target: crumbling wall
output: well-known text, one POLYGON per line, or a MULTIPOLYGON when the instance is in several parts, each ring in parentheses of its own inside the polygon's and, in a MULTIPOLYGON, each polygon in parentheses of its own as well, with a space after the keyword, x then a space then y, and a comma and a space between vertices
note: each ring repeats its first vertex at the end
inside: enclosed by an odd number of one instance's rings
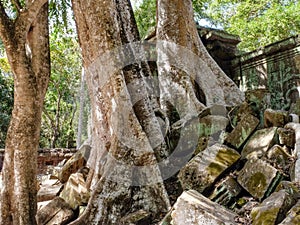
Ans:
POLYGON ((258 89, 264 89, 268 91, 270 96, 270 107, 274 109, 289 109, 292 103, 295 103, 299 97, 300 89, 300 36, 294 36, 287 39, 277 42, 255 51, 237 56, 232 62, 233 78, 243 91, 258 89))

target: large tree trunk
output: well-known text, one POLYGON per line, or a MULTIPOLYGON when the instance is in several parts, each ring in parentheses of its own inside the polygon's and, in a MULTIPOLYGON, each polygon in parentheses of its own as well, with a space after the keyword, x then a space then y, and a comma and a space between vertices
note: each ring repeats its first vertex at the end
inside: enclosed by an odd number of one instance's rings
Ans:
POLYGON ((175 110, 179 114, 180 120, 171 122, 177 122, 172 126, 179 129, 191 118, 198 115, 206 107, 210 107, 216 105, 232 106, 243 101, 244 97, 243 94, 237 87, 225 74, 211 57, 202 43, 199 37, 193 15, 192 0, 158 0, 157 12, 157 37, 158 59, 158 68, 161 91, 161 105, 167 110, 169 115, 175 110))
MULTIPOLYGON (((135 213, 141 209, 150 214, 150 221, 153 222, 168 210, 169 203, 161 175, 161 171, 167 168, 158 166, 158 161, 166 158, 169 154, 167 150, 163 135, 154 112, 160 107, 155 101, 155 93, 146 81, 149 76, 149 69, 140 56, 141 48, 136 48, 130 43, 140 41, 129 0, 113 0, 109 1, 85 0, 73 0, 73 7, 86 73, 86 77, 91 99, 93 127, 92 135, 93 149, 88 163, 91 168, 93 193, 85 213, 73 224, 119 224, 129 213, 135 213)), ((193 20, 191 1, 171 1, 163 0, 159 3, 158 20, 158 45, 160 81, 160 87, 162 91, 162 104, 168 112, 169 106, 175 107, 180 116, 179 127, 183 127, 187 138, 195 135, 195 129, 185 129, 184 123, 204 110, 214 104, 233 105, 242 101, 243 96, 233 83, 217 66, 207 53, 200 40, 193 20), (194 62, 188 65, 184 64, 187 59, 194 62), (206 76, 210 77, 211 82, 205 82, 206 76), (212 89, 216 89, 214 94, 210 93, 212 89)), ((190 140, 184 140, 180 146, 190 145, 190 140)))
POLYGON ((45 0, 38 0, 33 3, 28 3, 27 9, 19 10, 19 16, 13 22, 5 13, 1 4, 0 5, 1 14, 0 17, 0 32, 14 77, 14 106, 10 125, 7 136, 3 169, 3 187, 1 194, 0 224, 29 225, 36 224, 35 217, 37 206, 37 153, 39 142, 41 116, 44 96, 46 91, 50 73, 49 37, 48 26, 48 7, 45 0), (26 52, 25 44, 28 47, 26 52))
MULTIPOLYGON (((122 44, 138 40, 136 27, 129 23, 134 23, 132 11, 129 1, 125 0, 100 1, 96 0, 73 0, 73 7, 86 73, 86 77, 91 99, 93 127, 92 135, 93 149, 88 164, 94 172, 92 186, 94 191, 84 215, 72 224, 119 224, 122 217, 142 209, 147 212, 152 220, 168 211, 170 204, 163 183, 155 155, 159 158, 161 154, 154 154, 154 143, 150 137, 157 141, 160 149, 164 150, 163 137, 148 97, 147 89, 141 73, 140 65, 127 66, 123 69, 125 52, 120 51, 122 44), (139 92, 140 96, 135 95, 139 92)), ((130 48, 129 52, 134 62, 134 51, 130 48)))

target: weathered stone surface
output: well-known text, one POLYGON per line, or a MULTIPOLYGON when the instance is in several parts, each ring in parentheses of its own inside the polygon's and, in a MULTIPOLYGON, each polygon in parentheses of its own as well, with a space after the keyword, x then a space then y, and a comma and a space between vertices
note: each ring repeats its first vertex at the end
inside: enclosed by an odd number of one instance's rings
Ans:
POLYGON ((285 128, 292 129, 295 131, 296 141, 294 149, 293 156, 297 159, 295 163, 294 167, 291 172, 290 174, 292 181, 299 182, 300 182, 300 124, 298 123, 288 123, 285 127, 285 128))
POLYGON ((279 223, 284 219, 286 214, 290 209, 296 202, 296 198, 292 194, 288 193, 284 190, 282 190, 278 192, 275 192, 267 198, 258 206, 254 208, 253 209, 251 213, 252 221, 252 225, 274 225, 279 223))
POLYGON ((250 115, 255 115, 255 113, 251 107, 247 102, 243 102, 243 103, 239 105, 234 108, 229 112, 230 122, 233 127, 236 127, 237 125, 241 120, 244 116, 245 115, 252 114, 250 115))
POLYGON ((287 214, 286 218, 278 225, 299 225, 300 223, 300 199, 291 209, 287 214))
POLYGON ((56 179, 52 179, 42 182, 40 189, 38 192, 37 196, 37 200, 38 202, 47 201, 52 199, 56 197, 61 189, 63 185, 56 179))
POLYGON ((235 198, 241 193, 242 189, 240 185, 238 184, 236 180, 234 180, 230 175, 223 180, 217 184, 213 192, 209 197, 211 200, 221 205, 225 206, 229 206, 235 202, 235 198))
POLYGON ((244 158, 260 158, 266 154, 267 150, 275 144, 276 144, 277 140, 277 128, 275 127, 271 127, 273 128, 268 128, 259 130, 254 133, 245 145, 241 153, 243 159, 244 158))
POLYGON ((291 193, 296 196, 300 196, 299 193, 300 195, 300 189, 298 188, 296 183, 288 181, 281 181, 277 187, 276 186, 275 192, 279 192, 281 190, 285 190, 289 193, 291 193))
POLYGON ((264 127, 268 128, 269 127, 284 127, 284 126, 288 121, 288 112, 281 110, 266 109, 264 113, 264 127))
POLYGON ((171 225, 172 219, 171 215, 172 211, 169 211, 159 224, 160 225, 171 225))
POLYGON ((239 149, 247 139, 253 132, 255 130, 259 123, 259 121, 257 118, 250 114, 246 114, 248 115, 244 115, 244 116, 238 124, 230 134, 228 134, 227 139, 226 137, 225 142, 234 147, 237 149, 239 149))
POLYGON ((267 163, 262 160, 258 159, 250 159, 252 160, 248 160, 243 168, 240 172, 238 177, 238 181, 241 186, 246 190, 254 197, 259 199, 260 200, 266 196, 270 193, 270 189, 274 186, 274 182, 279 182, 277 178, 276 180, 278 171, 273 167, 267 163))
POLYGON ((203 136, 205 137, 200 137, 198 141, 197 147, 194 153, 194 156, 198 154, 207 148, 209 143, 210 143, 209 137, 207 137, 203 136))
POLYGON ((216 180, 224 171, 232 166, 240 158, 240 154, 236 151, 224 145, 219 144, 215 144, 201 152, 196 156, 183 168, 181 170, 178 176, 183 188, 186 189, 194 189, 200 192, 200 193, 204 191, 207 187, 211 186, 216 180))
POLYGON ((193 190, 184 192, 178 199, 174 206, 174 210, 173 210, 171 215, 172 219, 172 225, 222 225, 220 224, 229 225, 235 225, 236 223, 234 222, 237 215, 230 211, 224 208, 218 204, 211 201, 207 198, 197 192, 193 190))
POLYGON ((71 174, 77 172, 77 170, 84 166, 86 163, 90 153, 91 147, 88 145, 84 145, 70 158, 62 168, 59 174, 58 173, 58 177, 61 182, 61 183, 65 183, 67 181, 71 174))
POLYGON ((149 217, 150 215, 150 213, 145 211, 146 210, 138 210, 138 211, 131 213, 130 214, 125 216, 122 219, 121 217, 120 224, 122 225, 135 224, 149 217))
POLYGON ((292 114, 289 114, 288 118, 288 122, 300 123, 299 122, 299 116, 296 114, 290 113, 292 114))
POLYGON ((298 115, 299 117, 300 115, 300 99, 298 98, 295 103, 292 103, 290 108, 289 113, 298 115))
POLYGON ((200 123, 199 128, 200 132, 200 136, 210 136, 218 132, 219 131, 225 130, 229 122, 228 118, 218 115, 209 115, 200 119, 200 123))
POLYGON ((250 106, 255 113, 254 115, 258 117, 260 121, 260 123, 259 127, 262 128, 263 126, 263 117, 264 111, 270 104, 270 93, 268 89, 261 88, 257 88, 257 89, 246 90, 245 94, 246 100, 246 101, 250 106))
POLYGON ((277 132, 279 137, 279 143, 282 145, 286 145, 287 147, 294 148, 295 142, 296 141, 295 138, 295 131, 291 129, 282 128, 278 128, 277 132))
POLYGON ((53 199, 53 200, 43 207, 38 211, 36 216, 37 224, 40 225, 60 225, 67 224, 73 220, 75 219, 73 210, 70 207, 62 198, 58 197, 57 197, 53 199))
POLYGON ((290 167, 292 162, 291 159, 292 159, 292 155, 290 155, 287 149, 278 145, 275 145, 267 152, 266 157, 271 164, 276 168, 288 173, 290 167))
POLYGON ((60 194, 60 197, 66 201, 71 207, 74 210, 78 208, 81 205, 87 204, 88 201, 90 196, 90 193, 86 186, 85 180, 82 173, 75 173, 70 176, 68 181, 65 185, 63 190, 60 194))

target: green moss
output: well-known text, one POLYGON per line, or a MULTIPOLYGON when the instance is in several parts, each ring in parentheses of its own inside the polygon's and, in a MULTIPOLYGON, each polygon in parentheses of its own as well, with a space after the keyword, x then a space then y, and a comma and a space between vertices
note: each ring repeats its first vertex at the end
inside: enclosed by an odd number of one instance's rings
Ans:
POLYGON ((269 208, 265 209, 259 208, 254 208, 251 213, 252 221, 253 219, 252 225, 274 225, 276 221, 277 217, 277 215, 280 209, 278 208, 269 208))
POLYGON ((258 196, 263 196, 264 194, 265 188, 264 190, 265 186, 266 188, 267 182, 264 174, 260 172, 257 172, 250 177, 248 182, 247 183, 247 189, 248 189, 250 193, 254 193, 254 192, 258 193, 258 196))
POLYGON ((240 155, 236 152, 232 150, 223 148, 219 150, 214 160, 206 169, 209 175, 210 174, 212 176, 217 177, 226 169, 237 161, 240 157, 240 155))

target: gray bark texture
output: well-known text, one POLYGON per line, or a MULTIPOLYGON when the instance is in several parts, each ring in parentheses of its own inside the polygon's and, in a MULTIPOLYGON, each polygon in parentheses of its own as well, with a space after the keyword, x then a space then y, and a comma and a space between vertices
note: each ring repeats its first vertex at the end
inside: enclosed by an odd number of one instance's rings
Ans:
POLYGON ((191 118, 199 113, 207 107, 217 105, 232 106, 242 102, 244 98, 243 94, 234 83, 225 74, 211 57, 204 46, 199 37, 193 15, 192 1, 188 0, 186 1, 178 0, 158 0, 157 11, 157 33, 158 67, 161 96, 161 105, 170 115, 175 109, 181 119, 172 125, 180 127, 191 118))
MULTIPOLYGON (((130 42, 139 40, 130 2, 126 0, 100 1, 96 0, 72 0, 73 6, 84 64, 91 102, 93 126, 92 135, 92 152, 88 163, 91 168, 92 181, 91 186, 93 192, 85 213, 76 221, 71 224, 119 224, 121 219, 129 214, 134 213, 142 209, 149 213, 149 220, 154 221, 168 211, 170 207, 169 200, 161 176, 156 157, 165 157, 165 150, 162 133, 149 98, 149 94, 140 63, 123 67, 124 52, 117 50, 123 45, 130 42), (153 150, 154 140, 160 145, 156 148, 161 152, 156 154, 153 150), (138 97, 139 101, 135 101, 138 97)), ((133 49, 129 48, 128 53, 134 60, 135 54, 133 49)))
POLYGON ((35 217, 37 206, 37 153, 39 141, 41 118, 44 97, 48 84, 50 73, 49 37, 48 24, 48 5, 46 0, 37 0, 28 3, 25 9, 19 11, 17 18, 13 20, 8 17, 4 10, 2 3, 0 3, 0 37, 4 44, 8 58, 14 77, 14 106, 10 125, 7 136, 4 161, 2 172, 3 176, 3 187, 1 191, 0 216, 0 224, 29 225, 36 224, 35 217), (25 44, 29 50, 31 51, 26 51, 25 44))

